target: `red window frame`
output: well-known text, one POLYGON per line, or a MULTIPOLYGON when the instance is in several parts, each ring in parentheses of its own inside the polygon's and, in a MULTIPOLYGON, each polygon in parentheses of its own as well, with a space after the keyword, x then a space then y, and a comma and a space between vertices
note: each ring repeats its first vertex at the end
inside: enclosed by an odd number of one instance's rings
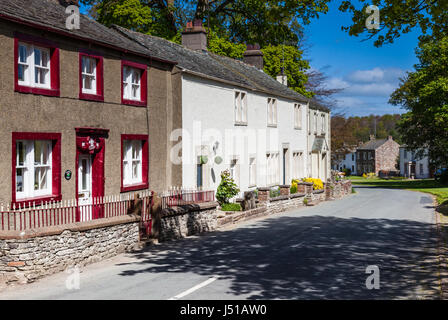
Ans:
POLYGON ((104 100, 104 88, 103 73, 103 69, 104 59, 102 55, 96 53, 92 53, 87 51, 81 51, 79 54, 79 99, 83 100, 87 100, 103 102, 104 100), (88 94, 82 92, 82 57, 87 57, 92 58, 97 60, 96 73, 96 78, 97 94, 88 94))
POLYGON ((34 204, 39 205, 46 201, 59 201, 62 199, 61 188, 61 133, 47 133, 25 132, 13 132, 12 137, 12 205, 30 206, 34 204), (16 141, 18 140, 52 140, 52 191, 52 195, 16 200, 16 141))
POLYGON ((126 134, 122 134, 121 137, 121 158, 120 156, 121 162, 121 192, 135 191, 136 190, 146 189, 149 187, 148 178, 149 154, 148 135, 126 134), (124 141, 126 140, 138 140, 142 141, 142 183, 136 184, 134 185, 124 186, 123 179, 123 157, 124 141))
POLYGON ((133 62, 130 61, 122 60, 121 67, 121 100, 122 104, 137 106, 142 106, 147 107, 147 67, 146 65, 133 62), (140 91, 141 89, 141 97, 140 101, 132 100, 124 98, 123 77, 123 70, 125 66, 126 66, 142 70, 141 79, 141 86, 140 91))
POLYGON ((60 83, 59 50, 59 46, 57 43, 44 39, 33 36, 15 32, 14 35, 14 80, 15 84, 14 87, 16 92, 59 97, 60 95, 60 83), (18 81, 18 64, 19 42, 35 45, 41 47, 48 48, 50 51, 50 89, 32 87, 28 86, 20 85, 18 81))

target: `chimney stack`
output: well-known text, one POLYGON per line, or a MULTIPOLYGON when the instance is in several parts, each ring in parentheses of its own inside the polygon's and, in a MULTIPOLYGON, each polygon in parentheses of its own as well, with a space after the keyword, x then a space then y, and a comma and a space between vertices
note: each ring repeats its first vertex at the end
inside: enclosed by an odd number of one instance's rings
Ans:
POLYGON ((51 0, 51 2, 62 5, 62 6, 67 7, 71 5, 74 5, 79 7, 79 0, 51 0))
POLYGON ((202 25, 202 20, 196 20, 193 22, 188 22, 186 27, 182 33, 182 45, 190 49, 200 51, 207 51, 207 34, 205 29, 202 25))
POLYGON ((264 64, 263 58, 263 54, 260 48, 259 44, 253 44, 255 45, 247 44, 247 50, 245 51, 243 61, 247 64, 251 65, 261 70, 263 70, 264 64))
POLYGON ((375 139, 375 135, 371 134, 370 135, 370 141, 376 140, 375 139))
POLYGON ((281 72, 277 75, 277 81, 286 86, 288 85, 287 82, 287 75, 281 72))

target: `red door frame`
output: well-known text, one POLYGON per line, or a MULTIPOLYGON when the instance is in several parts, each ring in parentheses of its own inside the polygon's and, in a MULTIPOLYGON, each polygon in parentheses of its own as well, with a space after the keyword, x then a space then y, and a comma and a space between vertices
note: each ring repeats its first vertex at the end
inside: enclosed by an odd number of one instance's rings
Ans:
MULTIPOLYGON (((75 128, 76 132, 76 149, 75 168, 76 172, 75 177, 75 190, 76 194, 75 196, 78 204, 78 173, 79 155, 83 153, 88 153, 92 154, 92 197, 100 197, 104 196, 104 189, 105 177, 104 173, 105 149, 105 139, 108 138, 109 129, 89 128, 75 128), (93 138, 99 145, 96 149, 92 151, 81 149, 79 145, 80 141, 87 138, 93 138)), ((103 208, 100 206, 95 206, 92 211, 92 219, 102 218, 104 214, 103 208)), ((78 208, 76 215, 76 221, 80 221, 80 212, 78 208)))

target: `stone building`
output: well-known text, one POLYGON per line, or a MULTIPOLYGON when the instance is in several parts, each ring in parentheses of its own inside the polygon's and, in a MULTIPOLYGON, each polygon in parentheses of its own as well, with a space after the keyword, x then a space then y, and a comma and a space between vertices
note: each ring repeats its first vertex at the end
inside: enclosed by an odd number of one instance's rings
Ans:
POLYGON ((357 148, 356 155, 356 163, 357 173, 360 175, 364 173, 369 173, 374 172, 377 176, 380 171, 397 171, 397 161, 399 154, 399 144, 393 140, 391 136, 385 139, 375 139, 372 134, 369 141, 357 148))

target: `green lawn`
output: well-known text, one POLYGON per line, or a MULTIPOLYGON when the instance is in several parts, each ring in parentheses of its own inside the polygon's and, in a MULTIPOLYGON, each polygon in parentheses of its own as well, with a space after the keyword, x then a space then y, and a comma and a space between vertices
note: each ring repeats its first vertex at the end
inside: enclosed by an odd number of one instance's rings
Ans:
POLYGON ((439 204, 448 204, 448 186, 442 185, 438 182, 433 179, 422 179, 408 180, 400 178, 396 178, 387 180, 376 177, 368 179, 356 176, 352 176, 348 178, 352 181, 352 185, 360 185, 387 188, 403 189, 407 190, 418 191, 428 193, 435 195, 439 204))

